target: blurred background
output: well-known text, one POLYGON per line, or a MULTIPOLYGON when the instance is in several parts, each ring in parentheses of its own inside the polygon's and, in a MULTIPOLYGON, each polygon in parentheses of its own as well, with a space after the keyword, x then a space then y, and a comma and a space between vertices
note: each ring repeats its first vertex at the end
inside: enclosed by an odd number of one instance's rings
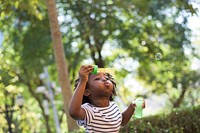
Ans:
MULTIPOLYGON (((15 0, 11 1, 1 0, 0 3, 0 109, 0 132, 7 133, 38 133, 71 132, 75 129, 78 133, 82 131, 76 124, 67 114, 68 104, 73 92, 73 88, 74 82, 78 75, 78 70, 82 64, 95 64, 101 67, 111 68, 115 70, 114 76, 117 82, 117 95, 115 99, 122 111, 130 104, 130 102, 138 97, 143 97, 146 102, 146 107, 143 111, 144 117, 152 117, 159 114, 163 116, 177 109, 181 110, 188 108, 199 107, 200 103, 200 13, 200 1, 196 0, 170 0, 166 1, 154 0, 100 0, 57 0, 55 4, 49 0, 45 1, 35 0, 28 1, 24 0, 15 0), (52 15, 56 11, 58 15, 52 15), (51 21, 53 20, 58 21, 58 23, 51 21), (53 10, 55 6, 57 10, 53 10)), ((200 128, 194 128, 194 132, 200 131, 200 128)), ((186 131, 178 128, 177 131, 186 131)), ((196 121, 200 121, 198 117, 196 121)))

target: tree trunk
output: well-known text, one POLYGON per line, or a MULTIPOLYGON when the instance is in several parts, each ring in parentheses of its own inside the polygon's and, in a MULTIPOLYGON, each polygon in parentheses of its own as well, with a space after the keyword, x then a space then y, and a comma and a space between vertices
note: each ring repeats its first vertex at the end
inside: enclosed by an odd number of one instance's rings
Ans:
POLYGON ((60 29, 58 22, 57 17, 56 5, 55 0, 46 0, 46 4, 47 4, 49 18, 51 30, 51 34, 53 42, 54 54, 57 68, 58 72, 59 82, 61 86, 62 90, 62 94, 64 99, 64 108, 66 116, 67 116, 68 128, 69 131, 73 131, 74 129, 78 129, 78 127, 75 121, 69 116, 68 111, 69 102, 72 96, 72 93, 71 86, 68 73, 68 69, 66 63, 64 49, 63 47, 61 34, 60 29))
POLYGON ((174 102, 173 107, 176 108, 180 107, 180 105, 182 102, 187 89, 185 88, 183 88, 181 94, 178 99, 174 102))

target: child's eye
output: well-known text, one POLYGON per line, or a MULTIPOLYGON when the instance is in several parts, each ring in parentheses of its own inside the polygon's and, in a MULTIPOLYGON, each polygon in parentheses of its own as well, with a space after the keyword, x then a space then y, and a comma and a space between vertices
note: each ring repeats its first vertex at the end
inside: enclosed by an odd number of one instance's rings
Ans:
POLYGON ((100 78, 95 78, 95 80, 100 80, 100 78))

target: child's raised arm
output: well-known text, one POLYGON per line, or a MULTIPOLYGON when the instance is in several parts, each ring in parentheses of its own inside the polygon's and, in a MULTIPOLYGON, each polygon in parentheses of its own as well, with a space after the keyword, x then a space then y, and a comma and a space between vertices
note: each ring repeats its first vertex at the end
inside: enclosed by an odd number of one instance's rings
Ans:
POLYGON ((93 66, 91 65, 86 65, 88 66, 82 65, 79 71, 79 76, 80 80, 77 87, 76 88, 74 93, 70 102, 69 109, 69 113, 71 117, 77 120, 83 120, 85 117, 85 110, 82 108, 81 107, 83 97, 86 87, 86 86, 88 79, 89 73, 91 73, 93 69, 93 66))

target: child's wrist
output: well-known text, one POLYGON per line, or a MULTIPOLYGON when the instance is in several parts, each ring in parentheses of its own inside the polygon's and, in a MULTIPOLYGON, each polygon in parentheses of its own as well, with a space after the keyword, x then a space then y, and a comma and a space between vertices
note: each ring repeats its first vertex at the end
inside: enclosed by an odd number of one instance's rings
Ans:
POLYGON ((80 80, 78 84, 79 84, 80 87, 80 85, 83 86, 81 85, 86 86, 87 85, 87 81, 83 80, 80 80))
POLYGON ((80 83, 87 83, 87 79, 80 79, 80 83))

